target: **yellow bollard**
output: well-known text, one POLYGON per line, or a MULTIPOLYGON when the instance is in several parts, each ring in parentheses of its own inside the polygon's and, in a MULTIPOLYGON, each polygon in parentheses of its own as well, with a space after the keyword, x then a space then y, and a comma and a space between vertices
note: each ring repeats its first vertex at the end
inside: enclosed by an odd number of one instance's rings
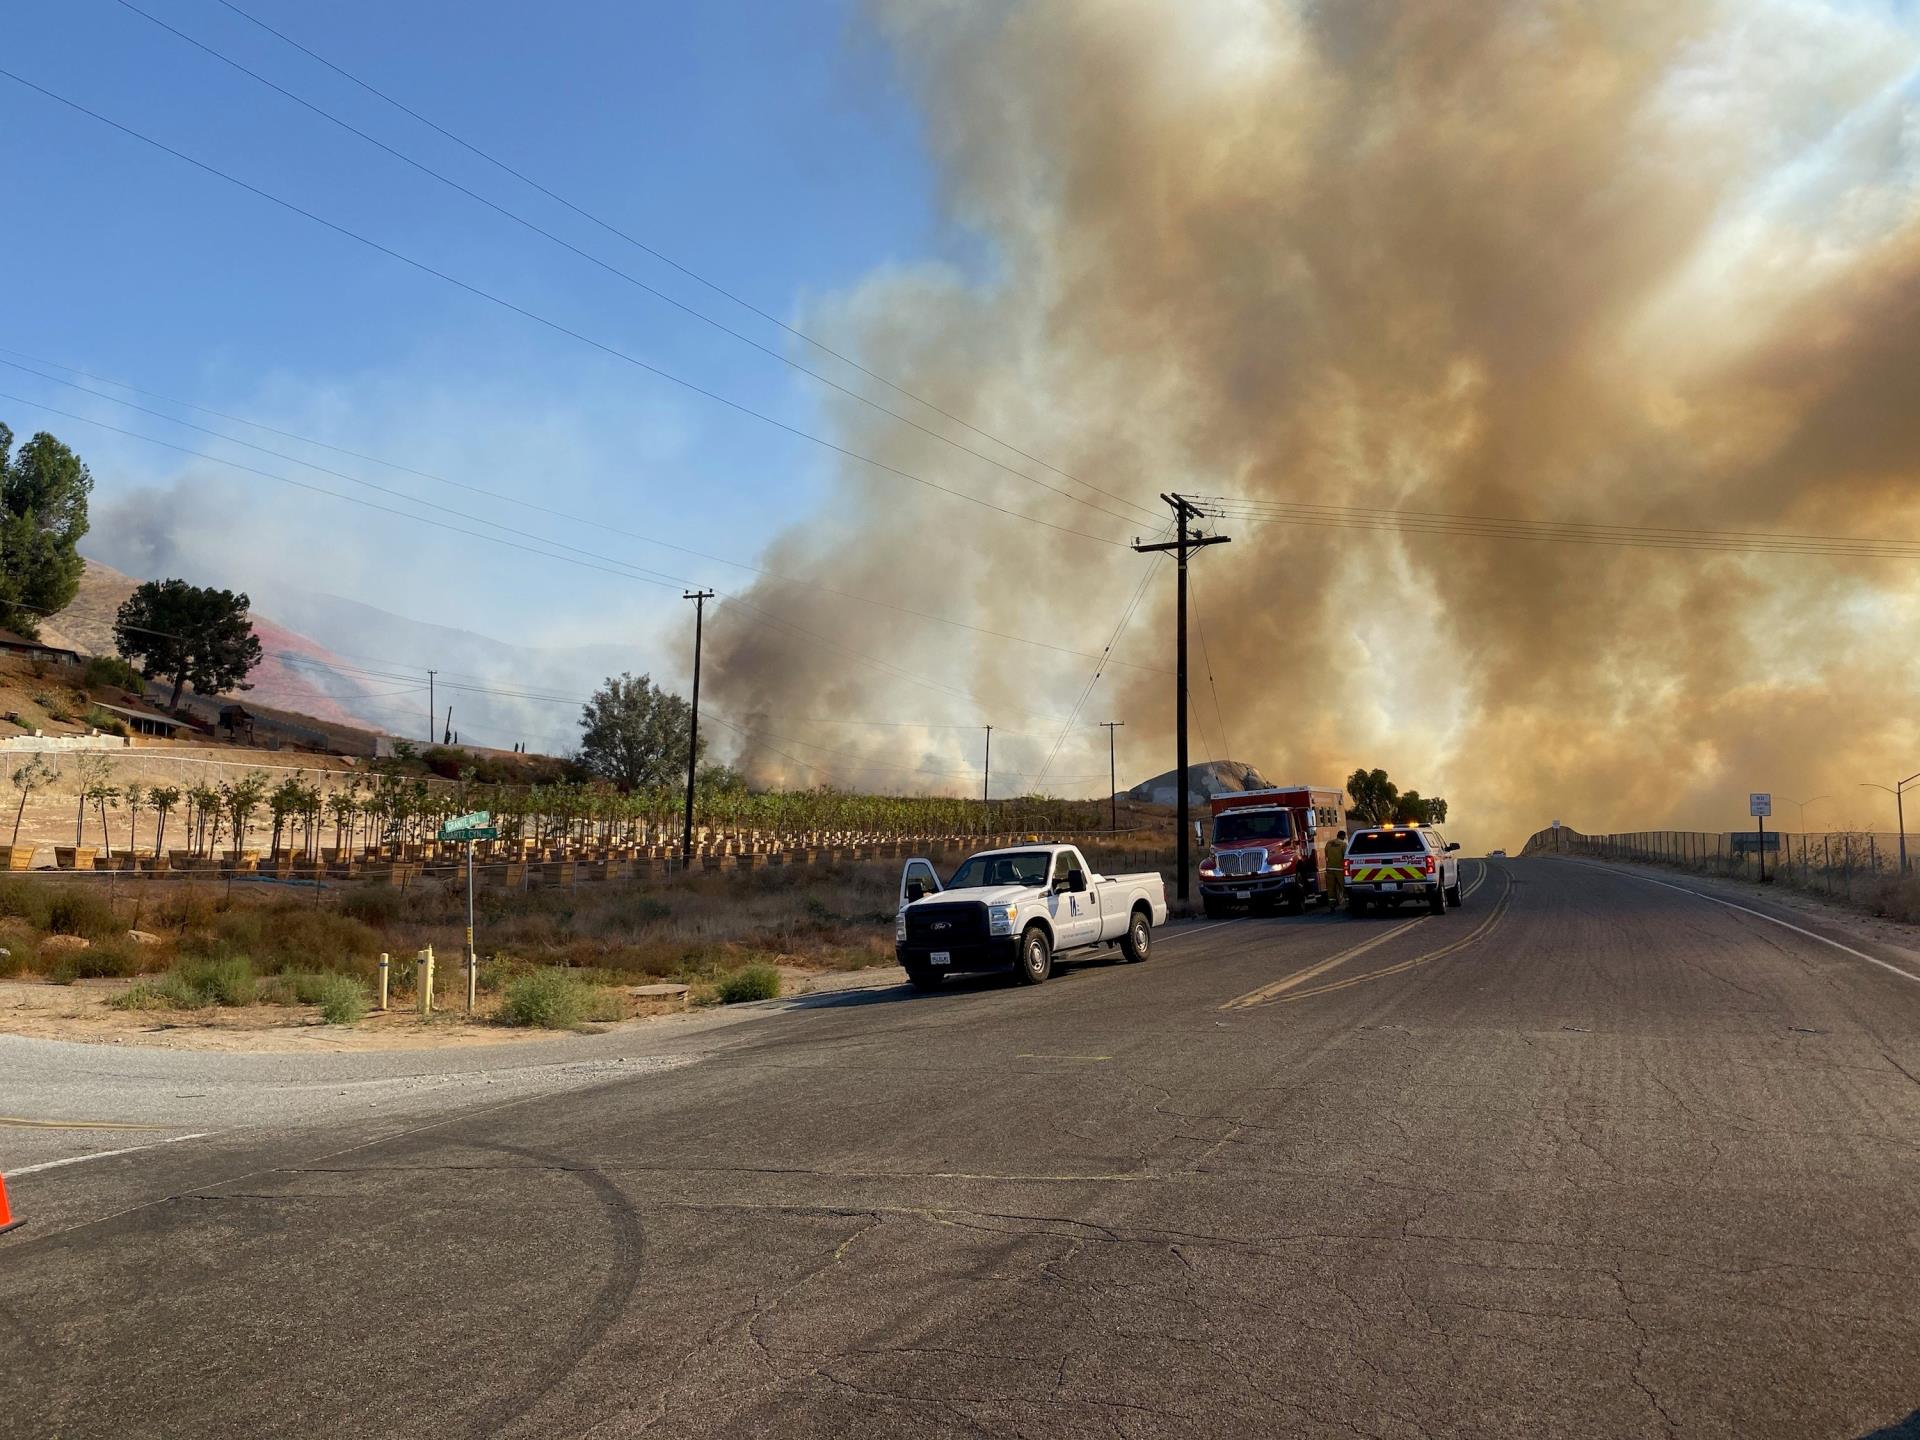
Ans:
POLYGON ((385 1013, 389 1008, 390 961, 388 952, 382 952, 378 962, 378 1009, 385 1013))
POLYGON ((416 986, 418 1011, 422 1017, 430 1015, 432 1010, 434 973, 434 960, 432 946, 428 945, 417 954, 416 986))

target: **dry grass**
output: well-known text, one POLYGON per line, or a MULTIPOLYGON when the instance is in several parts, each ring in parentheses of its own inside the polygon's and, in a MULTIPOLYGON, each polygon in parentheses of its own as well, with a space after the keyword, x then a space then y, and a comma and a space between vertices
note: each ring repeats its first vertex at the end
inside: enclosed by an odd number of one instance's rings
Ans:
MULTIPOLYGON (((416 952, 431 944, 437 953, 436 990, 450 995, 461 989, 466 896, 458 884, 429 880, 406 889, 360 885, 323 894, 326 906, 286 893, 179 882, 121 891, 112 901, 96 882, 0 880, 0 945, 15 952, 0 967, 59 979, 166 972, 166 978, 134 991, 128 1005, 237 1004, 241 995, 277 1004, 324 1005, 331 994, 342 1016, 372 987, 382 952, 392 957, 391 988, 396 999, 414 994, 416 952), (58 931, 93 938, 86 950, 41 951, 46 934, 58 931), (159 944, 134 944, 124 934, 130 926, 157 933, 159 944)), ((548 992, 520 983, 558 970, 588 994, 578 1013, 562 1002, 561 1023, 614 1017, 603 988, 665 979, 690 984, 703 1000, 757 997, 776 966, 843 971, 891 965, 900 862, 869 861, 702 874, 662 883, 588 882, 573 888, 478 892, 476 917, 482 993, 504 999, 517 996, 539 1011, 548 992)), ((1158 849, 1091 852, 1092 863, 1110 873, 1157 868, 1158 849)))

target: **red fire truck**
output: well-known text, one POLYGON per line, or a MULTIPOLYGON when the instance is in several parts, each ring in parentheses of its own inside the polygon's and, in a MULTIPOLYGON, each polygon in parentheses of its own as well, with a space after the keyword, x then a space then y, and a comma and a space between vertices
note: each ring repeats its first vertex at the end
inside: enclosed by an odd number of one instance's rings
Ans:
POLYGON ((1341 825, 1344 792, 1337 786, 1294 785, 1215 795, 1211 800, 1213 827, 1211 851, 1199 870, 1200 891, 1207 916, 1219 916, 1240 905, 1262 912, 1278 906, 1295 915, 1322 896, 1326 843, 1341 825))

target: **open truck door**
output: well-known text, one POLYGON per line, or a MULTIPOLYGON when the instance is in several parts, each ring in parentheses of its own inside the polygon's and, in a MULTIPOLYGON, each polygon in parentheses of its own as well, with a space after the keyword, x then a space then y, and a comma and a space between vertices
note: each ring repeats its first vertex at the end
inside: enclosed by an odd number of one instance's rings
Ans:
POLYGON ((903 868, 900 889, 899 904, 902 909, 908 904, 929 894, 939 893, 942 887, 931 860, 920 857, 907 859, 903 868))

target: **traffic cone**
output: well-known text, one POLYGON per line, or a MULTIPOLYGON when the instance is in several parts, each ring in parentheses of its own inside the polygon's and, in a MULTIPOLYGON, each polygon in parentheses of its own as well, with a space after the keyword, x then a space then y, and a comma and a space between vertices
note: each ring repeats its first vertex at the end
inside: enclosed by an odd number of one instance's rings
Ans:
POLYGON ((24 1220, 17 1220, 12 1217, 6 1194, 4 1176, 0 1174, 0 1233, 4 1233, 25 1223, 24 1220))

